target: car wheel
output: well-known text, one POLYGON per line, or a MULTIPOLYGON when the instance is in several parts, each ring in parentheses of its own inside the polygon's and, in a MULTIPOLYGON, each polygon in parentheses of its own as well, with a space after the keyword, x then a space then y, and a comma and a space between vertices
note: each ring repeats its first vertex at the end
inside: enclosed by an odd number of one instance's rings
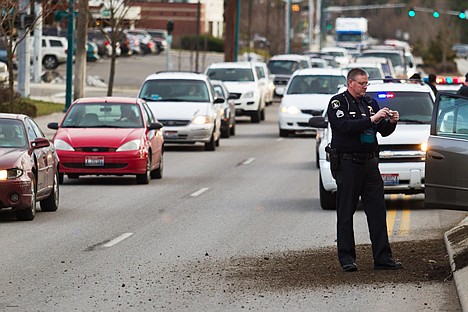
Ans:
POLYGON ((140 174, 136 175, 136 180, 137 184, 148 184, 150 180, 151 176, 151 170, 150 172, 151 165, 151 161, 150 157, 148 157, 146 165, 146 169, 144 174, 140 174))
POLYGON ((316 167, 319 168, 320 168, 320 165, 319 154, 320 153, 316 152, 316 167))
POLYGON ((43 64, 46 69, 54 69, 58 67, 58 61, 56 57, 52 55, 45 55, 43 59, 43 64))
POLYGON ((279 130, 279 136, 282 137, 287 137, 289 136, 289 132, 288 130, 280 129, 279 130))
POLYGON ((230 129, 230 135, 234 136, 235 135, 235 131, 236 125, 237 124, 233 123, 231 128, 230 129))
POLYGON ((22 221, 30 221, 34 219, 36 212, 36 204, 37 206, 36 199, 36 191, 35 178, 31 178, 31 202, 30 207, 26 208, 27 209, 16 210, 15 212, 17 220, 22 221))
POLYGON ((63 184, 64 182, 64 175, 63 173, 59 173, 58 175, 59 179, 58 177, 59 184, 63 184))
POLYGON ((261 116, 259 115, 261 115, 260 111, 256 111, 251 117, 251 122, 254 123, 259 123, 261 118, 261 116))
POLYGON ((204 147, 205 151, 215 151, 216 147, 216 144, 214 136, 214 132, 213 131, 211 138, 209 142, 205 143, 204 147))
POLYGON ((58 209, 59 201, 59 175, 57 172, 54 177, 54 182, 53 189, 50 195, 44 200, 43 199, 40 203, 42 212, 43 211, 55 211, 58 209))
POLYGON ((321 176, 320 177, 319 181, 320 195, 320 203, 323 210, 336 210, 336 192, 330 192, 324 189, 324 188, 321 176))
POLYGON ((162 151, 161 156, 159 166, 158 168, 152 171, 151 172, 151 178, 154 179, 161 179, 163 175, 164 161, 164 154, 162 151))
POLYGON ((260 118, 263 122, 265 119, 265 111, 266 110, 262 109, 260 114, 260 118))

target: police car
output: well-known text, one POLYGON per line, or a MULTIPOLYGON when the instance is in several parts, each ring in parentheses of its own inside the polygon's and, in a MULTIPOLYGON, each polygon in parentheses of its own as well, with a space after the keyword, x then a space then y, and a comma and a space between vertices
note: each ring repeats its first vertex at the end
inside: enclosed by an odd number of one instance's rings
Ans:
MULTIPOLYGON (((366 95, 376 99, 380 107, 387 107, 391 110, 397 110, 400 115, 400 120, 394 132, 389 136, 383 137, 378 134, 379 150, 379 166, 384 184, 384 189, 387 194, 395 193, 412 194, 424 193, 425 169, 425 156, 430 128, 431 118, 435 98, 429 86, 424 83, 410 83, 403 80, 394 80, 390 82, 385 82, 381 80, 373 82, 368 86, 366 95)), ((319 176, 320 202, 323 209, 336 209, 336 183, 332 176, 330 169, 330 163, 324 148, 331 142, 332 131, 329 124, 324 116, 311 117, 309 125, 324 128, 318 150, 319 158, 319 176)))

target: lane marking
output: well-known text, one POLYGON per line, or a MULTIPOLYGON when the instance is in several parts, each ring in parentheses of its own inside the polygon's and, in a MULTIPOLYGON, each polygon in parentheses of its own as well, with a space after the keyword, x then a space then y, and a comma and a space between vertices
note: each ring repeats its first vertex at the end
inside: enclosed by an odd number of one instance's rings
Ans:
POLYGON ((402 217, 400 225, 399 235, 406 236, 409 234, 410 228, 410 220, 411 222, 410 214, 410 210, 408 209, 403 209, 402 213, 402 217))
POLYGON ((249 158, 240 164, 245 165, 246 165, 250 164, 255 161, 255 158, 251 157, 253 158, 249 158))
POLYGON ((276 141, 278 142, 284 140, 284 138, 277 138, 276 141))
POLYGON ((391 210, 387 211, 387 232, 388 236, 391 236, 393 232, 394 224, 395 226, 396 214, 396 210, 391 210))
POLYGON ((122 234, 103 245, 103 247, 109 247, 113 246, 122 241, 128 238, 134 234, 135 233, 124 233, 122 234))
POLYGON ((206 188, 202 188, 195 192, 189 195, 192 197, 197 197, 201 195, 203 193, 209 190, 209 188, 205 187, 206 188))

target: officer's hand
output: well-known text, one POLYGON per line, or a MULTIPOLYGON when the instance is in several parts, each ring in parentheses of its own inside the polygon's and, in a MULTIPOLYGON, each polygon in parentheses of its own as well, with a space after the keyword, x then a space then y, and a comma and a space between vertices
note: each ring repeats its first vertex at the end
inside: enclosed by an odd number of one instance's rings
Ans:
POLYGON ((397 123, 399 119, 399 113, 400 112, 392 110, 394 111, 388 111, 390 112, 390 116, 389 119, 391 123, 397 123))
POLYGON ((377 123, 381 121, 383 119, 388 118, 390 114, 390 110, 387 108, 385 107, 381 109, 376 113, 372 116, 370 118, 373 123, 377 123))

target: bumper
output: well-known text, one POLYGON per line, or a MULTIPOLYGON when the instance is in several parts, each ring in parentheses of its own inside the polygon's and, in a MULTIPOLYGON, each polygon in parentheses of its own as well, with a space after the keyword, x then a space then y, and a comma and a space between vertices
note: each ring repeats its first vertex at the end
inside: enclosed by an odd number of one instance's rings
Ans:
POLYGON ((164 143, 195 143, 200 142, 205 143, 210 142, 214 127, 213 123, 208 125, 192 126, 176 127, 164 126, 164 143))
MULTIPOLYGON (((398 174, 398 184, 392 185, 385 185, 384 188, 386 194, 398 193, 409 194, 413 194, 424 193, 425 166, 425 162, 420 162, 416 163, 399 163, 397 168, 394 163, 380 163, 379 168, 382 175, 387 174, 398 174)), ((324 159, 320 159, 320 172, 323 184, 325 190, 330 191, 336 191, 337 187, 334 179, 331 174, 330 163, 324 159)))
POLYGON ((254 112, 259 110, 260 99, 258 98, 250 98, 248 99, 236 99, 235 101, 236 115, 239 114, 237 113, 242 114, 242 112, 254 112))
POLYGON ((313 128, 308 125, 308 121, 313 116, 309 115, 303 115, 305 114, 297 115, 293 116, 288 114, 281 114, 280 112, 279 119, 279 128, 284 130, 299 131, 311 131, 315 132, 318 130, 315 128, 313 128))
POLYGON ((110 175, 143 174, 146 172, 146 166, 148 155, 146 151, 109 152, 100 153, 86 152, 74 152, 58 150, 58 155, 60 159, 60 163, 59 172, 67 174, 94 175, 110 175), (103 163, 99 165, 86 165, 85 160, 88 157, 103 157, 103 163))
POLYGON ((31 206, 31 182, 28 180, 11 180, 7 181, 0 181, 0 208, 4 208, 11 207, 14 209, 18 208, 19 209, 26 208, 31 206), (15 194, 18 196, 18 200, 15 201, 11 199, 15 194))

